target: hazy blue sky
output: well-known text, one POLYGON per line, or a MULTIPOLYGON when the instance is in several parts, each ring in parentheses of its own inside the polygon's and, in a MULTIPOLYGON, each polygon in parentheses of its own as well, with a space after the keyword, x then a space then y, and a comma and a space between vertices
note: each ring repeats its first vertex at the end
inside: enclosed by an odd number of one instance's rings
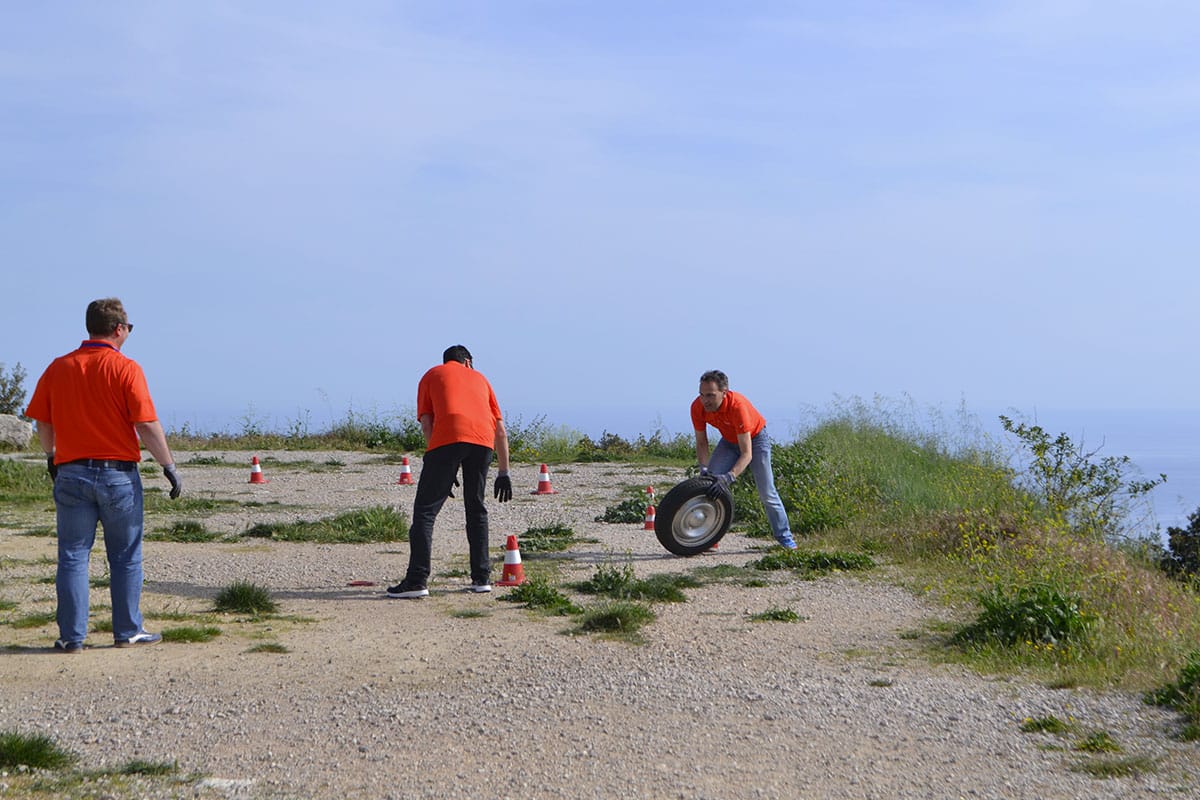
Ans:
POLYGON ((1200 6, 1192 2, 1049 0, 1006 2, 294 2, 282 2, 6 3, 0 13, 0 207, 5 319, 0 362, 25 364, 31 384, 48 362, 83 339, 83 308, 95 296, 121 296, 137 329, 124 351, 144 365, 165 424, 237 429, 250 409, 274 425, 412 408, 417 380, 449 344, 467 344, 510 417, 539 415, 590 432, 690 428, 686 415, 700 371, 719 367, 771 417, 789 420, 838 396, 911 395, 917 402, 984 409, 1198 407, 1200 112, 1200 6))

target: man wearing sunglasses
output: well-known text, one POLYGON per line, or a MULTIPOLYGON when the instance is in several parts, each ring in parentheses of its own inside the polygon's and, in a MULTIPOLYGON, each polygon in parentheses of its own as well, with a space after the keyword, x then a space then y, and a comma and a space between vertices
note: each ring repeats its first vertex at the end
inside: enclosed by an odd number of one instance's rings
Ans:
POLYGON ((56 575, 58 639, 54 649, 66 653, 82 653, 88 630, 89 604, 89 563, 98 522, 102 525, 109 569, 114 643, 118 647, 158 643, 162 636, 144 630, 140 606, 142 582, 143 491, 138 466, 143 444, 163 469, 171 486, 170 498, 177 498, 183 488, 140 365, 120 352, 133 329, 119 298, 95 299, 86 310, 87 339, 76 350, 54 360, 39 379, 25 415, 37 422, 37 430, 54 486, 59 560, 56 575))

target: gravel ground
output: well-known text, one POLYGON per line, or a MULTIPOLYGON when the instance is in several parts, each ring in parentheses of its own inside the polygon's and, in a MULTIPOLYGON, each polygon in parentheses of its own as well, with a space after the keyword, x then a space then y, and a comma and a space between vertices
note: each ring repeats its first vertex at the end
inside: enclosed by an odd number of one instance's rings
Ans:
MULTIPOLYGON (((151 630, 178 626, 171 613, 206 611, 219 588, 242 578, 270 587, 284 615, 264 622, 215 617, 224 634, 209 642, 116 650, 98 633, 82 656, 63 656, 47 649, 55 628, 2 629, 0 728, 48 733, 81 756, 85 768, 115 768, 131 760, 172 761, 204 779, 136 782, 122 794, 104 781, 88 796, 378 798, 1095 798, 1196 797, 1200 778, 1200 748, 1173 740, 1177 716, 1145 705, 1133 694, 1059 690, 927 663, 910 633, 951 614, 874 575, 867 581, 843 575, 808 582, 776 574, 765 588, 720 584, 689 590, 687 603, 658 605, 641 645, 570 633, 570 619, 544 616, 500 600, 506 588, 487 595, 467 594, 461 502, 450 501, 437 522, 431 597, 418 601, 388 600, 382 588, 403 575, 408 545, 327 545, 248 541, 202 544, 147 542, 144 610, 151 630), (1153 759, 1154 768, 1138 777, 1098 779, 1072 768, 1091 762, 1137 757, 1153 759), (1071 749, 1079 735, 1107 730, 1124 752, 1098 757, 1071 749), (1022 720, 1051 715, 1074 722, 1079 733, 1067 736, 1022 733, 1022 720), (791 608, 803 617, 797 623, 751 622, 748 615, 774 608, 791 608), (283 644, 287 653, 248 652, 261 641, 283 644)), ((588 541, 555 558, 562 581, 585 580, 603 562, 631 563, 639 576, 721 564, 740 565, 759 556, 762 542, 731 534, 715 553, 686 560, 671 556, 642 525, 607 525, 592 521, 630 485, 671 486, 681 472, 614 465, 569 465, 551 472, 556 495, 536 496, 537 466, 514 468, 515 500, 490 506, 493 544, 535 526, 561 521, 588 541)), ((177 454, 189 495, 238 500, 241 507, 204 518, 209 529, 235 533, 265 519, 313 519, 371 505, 395 505, 409 512, 415 487, 395 485, 399 469, 365 453, 260 453, 270 484, 250 486, 247 453, 221 454, 231 466, 189 464, 190 453, 177 454), (318 473, 279 462, 331 460, 346 465, 318 473)), ((4 532, 0 536, 5 573, 0 598, 21 602, 19 613, 53 608, 53 586, 35 581, 52 573, 53 540, 4 532)), ((13 776, 0 776, 0 795, 12 794, 13 776)), ((95 590, 92 603, 107 606, 106 592, 95 590)), ((104 575, 103 557, 96 557, 92 572, 104 575)), ((526 554, 526 569, 547 563, 526 554)))

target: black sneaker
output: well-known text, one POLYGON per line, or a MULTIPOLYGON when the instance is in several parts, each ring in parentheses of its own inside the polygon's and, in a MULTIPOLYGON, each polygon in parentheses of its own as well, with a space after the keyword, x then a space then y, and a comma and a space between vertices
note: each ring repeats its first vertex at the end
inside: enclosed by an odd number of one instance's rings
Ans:
POLYGON ((482 581, 472 581, 471 585, 468 587, 468 591, 474 593, 487 593, 492 591, 492 585, 486 580, 482 581))
POLYGON ((406 578, 398 584, 387 588, 387 596, 391 598, 408 599, 415 599, 428 596, 429 593, 425 585, 410 581, 406 578))
POLYGON ((84 650, 84 646, 83 642, 70 642, 59 639, 54 642, 54 650, 58 652, 70 654, 80 654, 84 650))

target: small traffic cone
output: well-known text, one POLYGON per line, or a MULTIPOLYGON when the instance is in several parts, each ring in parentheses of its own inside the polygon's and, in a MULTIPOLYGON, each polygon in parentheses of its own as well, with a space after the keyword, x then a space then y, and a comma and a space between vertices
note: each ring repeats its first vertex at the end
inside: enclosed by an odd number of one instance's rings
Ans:
POLYGON ((644 525, 644 530, 655 530, 655 516, 656 514, 654 505, 648 505, 646 509, 644 525))
POLYGON ((248 482, 252 484, 264 484, 270 482, 263 474, 258 457, 253 455, 252 459, 251 472, 250 477, 248 482))
POLYGON ((397 485, 412 485, 414 482, 408 456, 403 456, 399 477, 397 481, 397 485))
POLYGON ((557 493, 553 488, 550 480, 549 471, 547 465, 543 463, 540 467, 539 482, 536 490, 530 493, 539 495, 546 494, 553 494, 557 493))
POLYGON ((526 581, 524 573, 516 535, 508 535, 506 543, 503 571, 500 579, 496 585, 503 586, 514 586, 522 584, 526 581))

